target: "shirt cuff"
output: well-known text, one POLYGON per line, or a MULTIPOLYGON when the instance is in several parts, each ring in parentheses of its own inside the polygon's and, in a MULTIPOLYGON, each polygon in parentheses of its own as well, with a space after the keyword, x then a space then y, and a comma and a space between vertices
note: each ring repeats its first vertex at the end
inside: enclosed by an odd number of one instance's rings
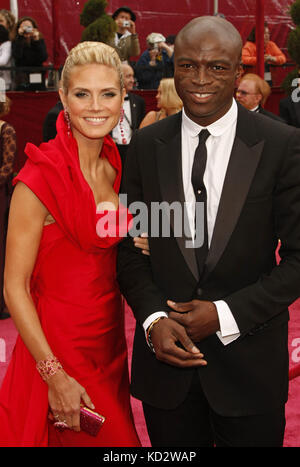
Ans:
POLYGON ((167 317, 168 319, 168 315, 166 312, 160 311, 161 312, 156 312, 152 314, 144 321, 143 326, 145 332, 145 336, 147 331, 147 330, 151 323, 156 319, 160 317, 167 317))
POLYGON ((240 336, 240 331, 234 318, 229 307, 225 301, 222 300, 214 302, 217 309, 218 316, 220 325, 220 330, 216 333, 221 342, 225 345, 229 344, 235 340, 240 336))

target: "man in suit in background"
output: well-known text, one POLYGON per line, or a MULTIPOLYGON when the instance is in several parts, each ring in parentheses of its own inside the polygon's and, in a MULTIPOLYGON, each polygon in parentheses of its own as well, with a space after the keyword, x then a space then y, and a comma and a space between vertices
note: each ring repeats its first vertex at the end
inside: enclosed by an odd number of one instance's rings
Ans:
POLYGON ((200 17, 192 20, 177 35, 175 43, 175 81, 177 91, 184 104, 183 112, 167 118, 142 129, 134 134, 129 148, 121 193, 127 193, 128 208, 147 205, 149 220, 154 221, 158 203, 161 222, 158 234, 148 227, 150 258, 139 254, 129 236, 120 243, 118 257, 118 278, 121 289, 137 320, 132 360, 131 387, 133 396, 142 400, 146 422, 152 446, 270 446, 282 446, 285 422, 285 405, 288 394, 288 307, 299 295, 300 271, 300 131, 275 120, 247 110, 233 99, 236 81, 240 77, 242 40, 237 30, 227 20, 217 17, 200 17), (277 266, 274 254, 281 239, 281 263, 277 266), (183 223, 185 228, 181 236, 178 228, 183 223), (185 207, 187 215, 179 217, 185 207), (166 225, 170 227, 170 233, 166 235, 166 225))
POLYGON ((242 76, 240 81, 236 93, 236 98, 239 103, 249 110, 263 114, 276 120, 282 121, 282 119, 273 113, 268 111, 264 109, 264 107, 268 98, 271 93, 271 88, 268 83, 264 80, 258 75, 253 73, 249 73, 242 76))
POLYGON ((291 91, 291 94, 287 97, 280 100, 279 105, 279 115, 287 124, 295 127, 300 128, 300 101, 299 97, 300 89, 300 72, 298 72, 299 79, 298 80, 298 85, 295 89, 291 91))
POLYGON ((112 136, 118 148, 121 158, 123 168, 125 162, 127 150, 133 133, 136 129, 138 129, 141 122, 145 115, 145 102, 142 97, 132 92, 135 83, 134 72, 131 66, 127 64, 122 64, 123 75, 126 92, 125 100, 121 112, 120 119, 117 126, 112 130, 112 136))
POLYGON ((58 118, 59 113, 63 110, 63 106, 60 100, 49 110, 47 114, 43 123, 43 142, 47 142, 51 139, 55 138, 57 133, 56 126, 57 116, 58 118))

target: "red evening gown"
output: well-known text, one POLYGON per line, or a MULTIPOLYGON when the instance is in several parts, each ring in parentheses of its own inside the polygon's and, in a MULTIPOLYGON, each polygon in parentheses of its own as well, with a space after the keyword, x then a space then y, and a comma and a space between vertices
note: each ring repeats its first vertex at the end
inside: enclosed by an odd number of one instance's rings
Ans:
MULTIPOLYGON (((68 133, 62 112, 57 123, 58 134, 56 138, 38 148, 28 143, 26 149, 28 160, 14 182, 21 181, 29 187, 49 210, 56 222, 44 227, 39 250, 31 282, 31 293, 45 334, 51 348, 68 374, 76 379, 86 390, 95 406, 95 410, 107 418, 96 438, 82 431, 78 433, 68 429, 62 432, 57 431, 48 420, 48 387, 37 372, 34 360, 19 336, 0 391, 0 446, 140 446, 133 420, 130 404, 127 352, 121 298, 116 278, 116 248, 121 236, 109 237, 99 236, 99 222, 106 214, 115 221, 115 226, 126 232, 128 225, 126 209, 120 205, 117 212, 97 213, 93 194, 80 169, 76 140, 68 133)), ((121 175, 120 157, 110 137, 105 137, 100 157, 106 157, 117 173, 114 188, 118 193, 121 175)))

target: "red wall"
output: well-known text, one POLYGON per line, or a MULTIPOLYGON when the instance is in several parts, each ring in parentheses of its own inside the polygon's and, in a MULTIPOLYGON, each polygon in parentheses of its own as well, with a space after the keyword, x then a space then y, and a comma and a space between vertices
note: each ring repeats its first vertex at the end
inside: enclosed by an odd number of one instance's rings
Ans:
MULTIPOLYGON (((152 32, 160 32, 165 35, 174 34, 193 17, 213 13, 213 0, 109 0, 107 12, 111 13, 121 6, 125 4, 134 10, 137 16, 136 27, 140 36, 141 50, 146 49, 146 36, 152 32)), ((84 0, 19 0, 19 17, 26 15, 32 16, 38 21, 41 30, 45 36, 50 57, 49 61, 53 62, 53 32, 52 9, 54 4, 58 5, 59 11, 57 25, 59 36, 59 62, 62 64, 69 49, 80 40, 82 29, 79 23, 79 16, 85 2, 84 0)), ((272 39, 282 48, 286 49, 286 36, 293 25, 287 11, 294 0, 265 0, 265 16, 270 26, 272 39)), ((226 18, 236 26, 245 40, 255 22, 255 0, 219 0, 219 11, 225 14, 226 18)), ((8 0, 1 0, 1 8, 3 1, 8 4, 8 0)))

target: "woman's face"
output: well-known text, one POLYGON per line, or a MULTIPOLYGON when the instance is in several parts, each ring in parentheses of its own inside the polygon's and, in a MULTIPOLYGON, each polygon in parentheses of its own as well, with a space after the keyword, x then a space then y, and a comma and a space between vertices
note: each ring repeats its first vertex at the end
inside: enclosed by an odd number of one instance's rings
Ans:
POLYGON ((89 64, 87 65, 75 66, 70 73, 69 85, 67 96, 60 88, 60 94, 64 107, 68 112, 70 116, 71 126, 73 134, 77 141, 87 142, 89 140, 98 140, 109 134, 119 121, 121 107, 126 90, 120 91, 120 81, 118 72, 113 68, 105 65, 95 64, 89 64))
POLYGON ((157 108, 161 108, 161 102, 162 90, 160 85, 157 90, 156 98, 157 102, 157 108))
POLYGON ((19 27, 19 33, 20 33, 26 37, 31 35, 34 28, 34 26, 30 20, 26 20, 22 22, 19 27))
POLYGON ((264 43, 267 44, 265 43, 269 42, 270 38, 270 32, 268 27, 265 27, 264 32, 264 43))

